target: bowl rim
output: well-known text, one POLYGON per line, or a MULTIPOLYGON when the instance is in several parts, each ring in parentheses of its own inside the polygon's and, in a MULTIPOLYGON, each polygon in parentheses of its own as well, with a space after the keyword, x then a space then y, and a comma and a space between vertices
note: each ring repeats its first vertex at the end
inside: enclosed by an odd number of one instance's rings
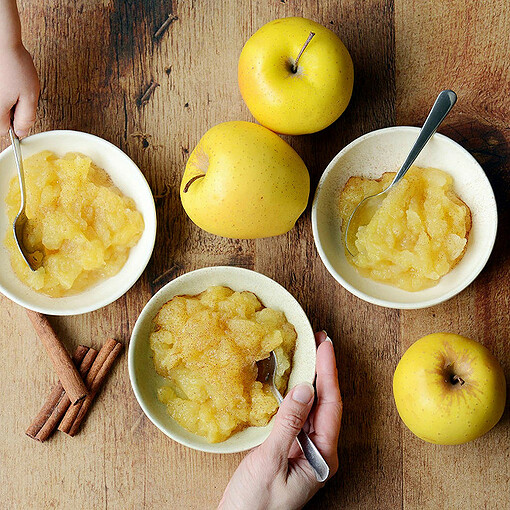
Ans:
MULTIPOLYGON (((152 207, 149 207, 148 216, 144 216, 145 228, 152 227, 148 231, 151 236, 144 244, 146 249, 137 270, 131 273, 134 278, 126 278, 124 285, 120 285, 118 291, 105 298, 87 306, 57 309, 33 304, 11 292, 0 283, 0 292, 9 299, 21 306, 30 310, 52 316, 62 316, 79 315, 98 310, 114 302, 128 292, 141 276, 150 260, 155 246, 157 227, 157 218, 154 198, 151 189, 145 176, 136 163, 121 149, 110 141, 93 134, 82 131, 62 129, 57 129, 35 133, 24 138, 21 142, 28 140, 36 140, 47 138, 57 134, 90 139, 97 143, 107 147, 125 159, 132 169, 137 171, 142 179, 144 191, 148 193, 152 199, 150 202, 152 207)), ((5 149, 0 152, 0 161, 12 151, 12 145, 8 145, 5 149)), ((25 285, 21 280, 19 285, 25 285)), ((57 300, 64 298, 51 298, 57 300)))
MULTIPOLYGON (((293 295, 282 285, 271 278, 257 271, 236 266, 230 266, 220 265, 202 267, 185 273, 175 278, 166 284, 148 300, 139 315, 136 321, 131 334, 128 349, 128 371, 131 387, 138 403, 147 418, 164 434, 171 439, 189 448, 200 451, 217 454, 224 454, 237 453, 249 450, 257 446, 262 443, 264 439, 257 444, 251 444, 244 447, 218 447, 218 445, 224 445, 225 441, 218 443, 206 443, 199 445, 177 435, 163 426, 146 405, 135 374, 135 343, 140 340, 141 336, 138 332, 143 327, 143 323, 149 319, 148 315, 152 303, 167 292, 168 287, 181 278, 208 272, 215 269, 255 274, 257 278, 271 282, 271 285, 276 285, 289 295, 299 308, 306 319, 306 323, 313 336, 313 330, 307 315, 301 305, 293 295)), ((174 296, 180 295, 177 292, 174 296)), ((169 420, 174 420, 169 416, 169 420)), ((270 422, 267 426, 272 426, 270 422)), ((179 427, 181 426, 176 422, 179 427)))
MULTIPOLYGON (((493 235, 481 257, 468 278, 461 281, 449 291, 440 296, 419 302, 407 303, 377 298, 361 291, 346 281, 330 262, 322 246, 319 233, 317 209, 319 197, 325 181, 340 159, 350 150, 367 139, 389 132, 400 131, 419 134, 421 128, 413 126, 391 126, 368 132, 352 141, 336 154, 327 166, 320 179, 313 197, 311 217, 313 238, 315 245, 321 259, 328 271, 344 288, 357 297, 369 303, 388 308, 399 309, 418 309, 427 308, 445 302, 461 292, 473 282, 484 268, 492 252, 496 238, 498 226, 498 216, 497 205, 493 189, 487 177, 489 187, 486 199, 493 205, 495 216, 495 226, 493 235)), ((454 146, 463 153, 466 158, 471 160, 478 169, 486 176, 485 172, 482 167, 469 151, 447 136, 437 132, 432 136, 454 146)))

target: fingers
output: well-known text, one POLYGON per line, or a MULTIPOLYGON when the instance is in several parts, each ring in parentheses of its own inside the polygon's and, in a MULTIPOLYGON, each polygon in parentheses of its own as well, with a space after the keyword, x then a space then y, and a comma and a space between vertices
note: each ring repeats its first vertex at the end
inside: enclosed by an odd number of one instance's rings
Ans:
POLYGON ((317 399, 317 403, 314 416, 314 440, 329 464, 330 459, 337 462, 337 447, 342 415, 342 403, 338 380, 338 375, 333 345, 328 338, 320 343, 317 352, 317 375, 316 379, 317 399))
POLYGON ((13 121, 14 131, 19 138, 25 137, 36 120, 36 115, 38 99, 38 96, 31 93, 21 95, 17 102, 12 105, 5 103, 0 109, 0 136, 7 134, 10 125, 11 117, 11 111, 14 106, 13 121))
POLYGON ((312 385, 308 383, 303 383, 294 387, 287 395, 280 406, 276 416, 274 425, 270 435, 264 443, 264 448, 273 460, 274 467, 279 471, 282 466, 287 464, 291 447, 295 439, 302 428, 309 414, 314 398, 314 391, 312 385))
POLYGON ((25 94, 20 97, 16 105, 14 113, 14 131, 16 132, 17 136, 21 138, 26 136, 29 130, 36 120, 36 114, 38 98, 36 95, 30 94, 25 94))

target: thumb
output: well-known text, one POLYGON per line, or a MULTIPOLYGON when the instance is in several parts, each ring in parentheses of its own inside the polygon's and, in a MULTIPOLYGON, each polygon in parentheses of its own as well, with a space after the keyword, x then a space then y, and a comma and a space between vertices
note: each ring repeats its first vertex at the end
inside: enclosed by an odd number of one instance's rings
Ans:
POLYGON ((26 136, 29 130, 36 120, 36 113, 38 100, 38 96, 32 94, 20 96, 14 111, 14 129, 18 137, 22 138, 26 136))
POLYGON ((292 445, 295 439, 302 428, 307 418, 313 403, 314 393, 313 386, 309 383, 301 383, 293 388, 286 396, 281 404, 276 416, 273 428, 265 443, 270 456, 276 459, 279 466, 287 462, 289 453, 292 445))

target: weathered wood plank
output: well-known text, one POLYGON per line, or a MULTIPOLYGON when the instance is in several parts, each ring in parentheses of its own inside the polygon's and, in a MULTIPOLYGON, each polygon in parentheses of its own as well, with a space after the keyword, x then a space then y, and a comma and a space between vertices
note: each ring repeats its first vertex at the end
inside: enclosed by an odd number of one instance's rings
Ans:
MULTIPOLYGON (((477 280, 461 294, 446 303, 426 310, 402 312, 401 344, 402 352, 414 341, 428 333, 442 331, 459 333, 480 341, 490 349, 502 363, 508 380, 510 371, 509 323, 508 309, 509 245, 510 237, 508 204, 510 196, 510 181, 508 163, 510 131, 508 127, 510 74, 504 55, 509 54, 510 44, 507 35, 510 25, 510 16, 507 2, 497 1, 482 3, 476 2, 438 2, 396 1, 397 124, 420 125, 437 93, 443 88, 451 88, 458 93, 458 102, 440 130, 457 141, 472 153, 482 165, 494 188, 498 204, 499 226, 497 242, 489 263, 477 280)), ((405 429, 403 434, 404 508, 478 508, 497 509, 507 507, 510 500, 510 440, 508 405, 503 419, 490 433, 474 442, 455 447, 445 447, 430 445, 419 440, 405 429)))

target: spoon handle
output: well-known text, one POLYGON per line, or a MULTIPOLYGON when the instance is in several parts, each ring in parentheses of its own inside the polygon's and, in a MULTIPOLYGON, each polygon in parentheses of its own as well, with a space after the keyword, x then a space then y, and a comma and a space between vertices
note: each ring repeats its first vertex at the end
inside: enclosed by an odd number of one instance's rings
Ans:
POLYGON ((25 205, 25 199, 26 195, 25 188, 25 180, 24 176, 23 163, 21 154, 20 141, 14 130, 12 119, 9 128, 9 134, 14 154, 20 188, 21 198, 21 202, 20 211, 25 205))
POLYGON ((451 90, 443 90, 438 96, 424 123, 417 140, 416 141, 405 161, 392 182, 390 186, 397 184, 404 176, 426 144, 432 136, 456 102, 457 98, 456 94, 451 90))
MULTIPOLYGON (((315 472, 316 479, 320 482, 324 482, 327 480, 330 471, 327 463, 313 442, 305 431, 301 430, 297 436, 296 440, 305 457, 315 472)), ((273 383, 272 387, 274 395, 277 400, 279 405, 283 402, 283 398, 281 394, 273 383)))
POLYGON ((327 463, 313 442, 305 431, 301 429, 296 439, 305 457, 313 469, 314 470, 317 481, 324 482, 327 480, 330 471, 327 463))

